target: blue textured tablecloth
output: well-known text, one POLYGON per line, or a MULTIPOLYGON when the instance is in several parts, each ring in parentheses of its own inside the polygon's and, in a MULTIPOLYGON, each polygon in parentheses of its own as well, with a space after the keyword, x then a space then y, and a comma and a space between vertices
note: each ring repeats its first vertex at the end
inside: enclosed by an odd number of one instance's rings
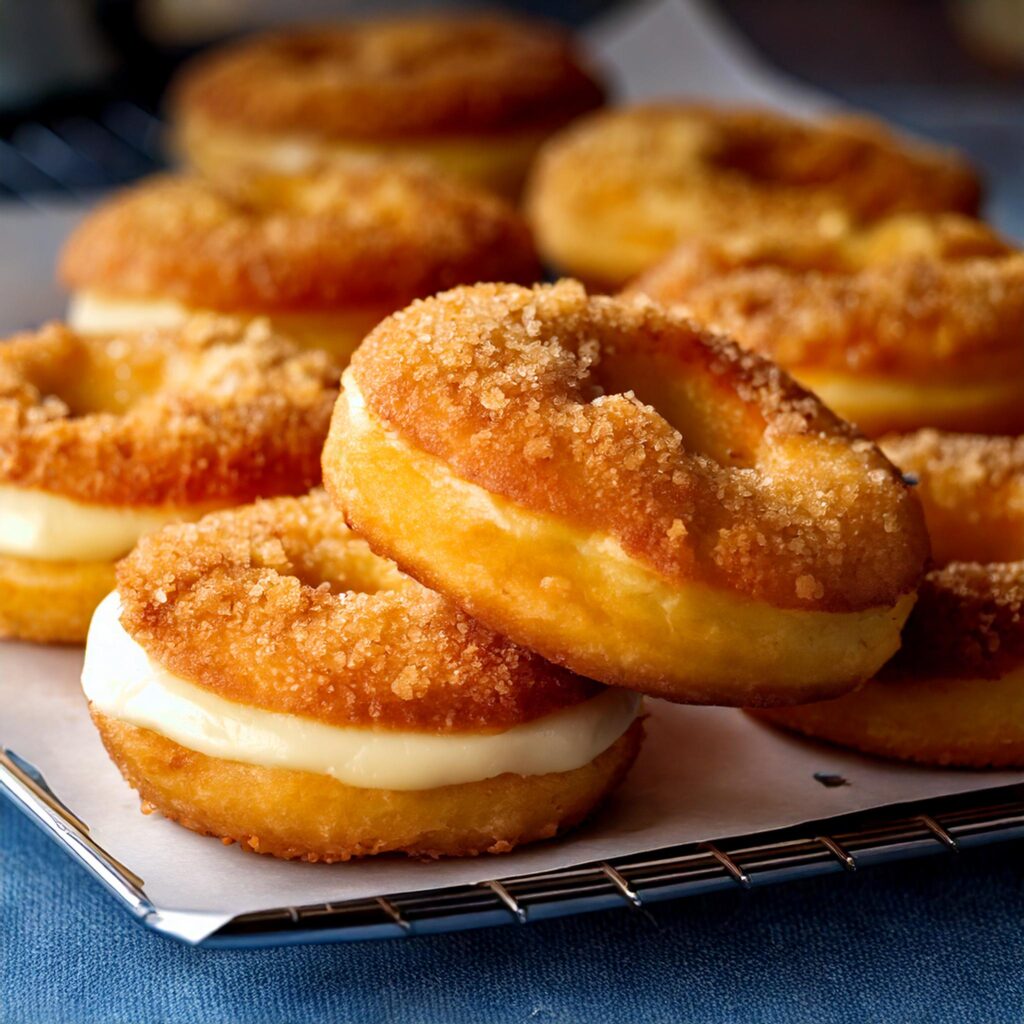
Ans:
MULTIPOLYGON (((164 1024, 331 1022, 537 1022, 779 1022, 1024 1022, 1024 845, 1014 844, 756 891, 720 894, 652 908, 653 920, 628 910, 534 925, 401 941, 232 952, 192 950, 149 933, 131 919, 46 837, 0 797, 0 1024, 164 1024)), ((828 82, 848 99, 966 148, 986 167, 993 187, 990 212, 1006 231, 1024 238, 1024 134, 1016 106, 993 107, 990 97, 963 97, 955 104, 940 95, 907 94, 890 86, 858 89, 828 82)))
POLYGON ((0 798, 0 1019, 5 1024, 81 1024, 325 1022, 531 1022, 792 1022, 984 1021, 993 1024, 1024 1021, 1024 845, 1006 845, 748 892, 725 893, 653 907, 653 921, 629 909, 538 924, 405 940, 236 952, 190 949, 145 931, 19 812, 0 798))

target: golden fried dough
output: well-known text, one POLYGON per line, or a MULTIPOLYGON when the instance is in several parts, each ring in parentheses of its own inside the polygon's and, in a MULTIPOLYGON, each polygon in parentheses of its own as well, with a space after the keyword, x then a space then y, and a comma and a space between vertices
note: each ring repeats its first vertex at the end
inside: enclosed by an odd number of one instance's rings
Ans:
POLYGON ((877 451, 770 363, 644 301, 589 297, 577 283, 532 288, 492 285, 461 288, 413 305, 385 321, 367 338, 347 372, 324 454, 324 482, 348 519, 373 547, 495 629, 555 661, 594 678, 682 701, 725 703, 785 703, 839 693, 872 674, 894 651, 928 550, 920 509, 892 465, 877 451))

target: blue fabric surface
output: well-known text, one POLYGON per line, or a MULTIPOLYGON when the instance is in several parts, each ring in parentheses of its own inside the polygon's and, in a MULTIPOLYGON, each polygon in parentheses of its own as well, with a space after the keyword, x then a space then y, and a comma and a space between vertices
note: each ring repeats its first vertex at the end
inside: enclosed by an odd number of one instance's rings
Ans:
POLYGON ((1024 1021, 1024 891, 1020 844, 1011 844, 750 892, 727 893, 655 906, 652 921, 629 909, 533 925, 401 941, 232 952, 190 949, 145 931, 29 821, 0 797, 0 993, 3 1024, 204 1022, 462 1022, 675 1022, 732 1021, 767 1022, 1024 1021))

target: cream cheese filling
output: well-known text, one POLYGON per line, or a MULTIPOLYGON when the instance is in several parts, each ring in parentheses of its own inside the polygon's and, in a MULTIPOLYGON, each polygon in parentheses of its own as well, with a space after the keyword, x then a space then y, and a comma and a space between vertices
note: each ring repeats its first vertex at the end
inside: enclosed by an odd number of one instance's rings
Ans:
POLYGON ((86 503, 41 490, 0 484, 0 554, 49 561, 110 561, 126 555, 142 535, 169 523, 196 520, 212 509, 211 505, 188 507, 125 507, 86 503))
POLYGON ((888 379, 835 372, 792 369, 791 373, 802 385, 816 393, 825 404, 842 416, 872 432, 874 421, 882 420, 888 430, 903 423, 907 429, 915 427, 922 421, 954 429, 959 425, 959 417, 966 417, 962 429, 969 429, 972 419, 983 418, 988 414, 1001 415, 1004 409, 1015 410, 1024 402, 1024 385, 1014 374, 1006 378, 980 382, 935 382, 888 379))
POLYGON ((307 136, 233 130, 198 117, 184 128, 181 144, 189 161, 208 173, 236 163, 291 174, 307 172, 324 162, 373 162, 385 158, 438 169, 463 179, 485 184, 504 192, 514 193, 534 154, 550 133, 549 129, 527 128, 509 132, 423 137, 407 141, 346 139, 334 140, 307 136))
POLYGON ((353 787, 401 790, 421 790, 484 780, 508 773, 527 776, 574 770, 590 763, 626 731, 640 711, 641 697, 627 690, 611 688, 584 702, 498 733, 436 734, 358 726, 339 726, 292 714, 269 711, 224 699, 159 667, 119 624, 120 600, 115 591, 98 606, 90 626, 82 677, 83 690, 94 708, 106 716, 154 732, 201 754, 255 765, 325 774, 353 787))
POLYGON ((190 317, 198 315, 215 315, 248 318, 265 317, 276 331, 290 337, 300 345, 325 349, 347 357, 376 324, 391 312, 391 308, 363 306, 331 311, 265 314, 258 310, 241 310, 228 313, 188 306, 171 299, 159 298, 131 298, 84 289, 73 293, 69 299, 67 321, 71 328, 84 334, 102 334, 155 329, 172 329, 182 326, 190 317))

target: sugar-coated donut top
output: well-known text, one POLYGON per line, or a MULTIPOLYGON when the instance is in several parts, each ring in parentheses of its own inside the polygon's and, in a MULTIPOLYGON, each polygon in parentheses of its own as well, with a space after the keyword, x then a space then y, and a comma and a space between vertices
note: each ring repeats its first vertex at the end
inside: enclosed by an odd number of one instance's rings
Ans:
POLYGON ((177 86, 174 106, 179 117, 201 117, 212 124, 260 132, 371 139, 400 139, 405 136, 485 133, 535 127, 556 126, 602 103, 603 90, 581 63, 564 33, 546 24, 501 16, 431 16, 305 28, 263 35, 218 50, 190 64, 177 86))
POLYGON ((767 354, 789 368, 873 375, 972 374, 995 376, 1024 372, 1024 255, 1015 251, 984 224, 954 215, 904 215, 883 220, 868 229, 844 231, 832 237, 793 238, 754 227, 731 237, 684 242, 673 254, 632 283, 627 291, 647 295, 663 303, 679 306, 702 322, 714 324, 746 346, 767 354))
POLYGON ((382 313, 452 285, 481 280, 534 281, 540 273, 527 226, 503 200, 422 171, 382 164, 358 164, 292 176, 263 172, 227 176, 215 182, 190 175, 161 175, 124 191, 102 204, 72 233, 61 254, 60 277, 68 287, 123 297, 174 299, 190 307, 228 312, 308 312, 342 310, 354 306, 384 306, 382 313))
POLYGON ((415 304, 382 322, 358 350, 350 367, 371 412, 415 446, 446 461, 457 475, 528 508, 560 516, 583 528, 608 533, 627 551, 673 580, 709 582, 787 607, 835 610, 885 605, 914 588, 926 557, 927 545, 918 505, 883 455, 769 362, 645 301, 587 296, 581 285, 568 281, 532 289, 495 285, 464 287, 415 304))
POLYGON ((739 238, 770 229, 788 242, 822 237, 899 212, 949 210, 974 214, 981 194, 975 174, 957 157, 895 138, 879 124, 865 120, 835 119, 807 123, 765 111, 706 107, 683 103, 664 104, 621 108, 586 117, 549 141, 536 161, 527 190, 526 206, 542 252, 565 268, 608 286, 620 286, 667 255, 675 246, 689 239, 739 238))
POLYGON ((881 123, 865 118, 832 118, 810 123, 765 110, 715 107, 667 102, 601 111, 575 124, 548 144, 537 169, 536 190, 552 194, 553 200, 582 209, 617 204, 628 210, 634 200, 645 222, 665 213, 663 230, 670 235, 679 224, 671 205, 678 202, 686 209, 706 196, 705 215, 729 219, 718 226, 741 230, 771 221, 826 230, 845 218, 858 223, 905 211, 976 211, 981 191, 975 173, 956 155, 894 136, 881 123), (831 219, 821 223, 822 213, 832 213, 831 219))
POLYGON ((1024 664, 1024 562, 984 564, 955 562, 927 575, 920 588, 917 602, 904 628, 901 648, 881 673, 880 678, 929 677, 972 679, 995 678, 1024 664))
POLYGON ((440 596, 406 577, 349 531, 321 491, 300 499, 279 499, 208 516, 198 523, 149 534, 117 568, 125 629, 160 666, 225 698, 269 710, 307 716, 334 724, 358 724, 441 732, 501 730, 578 703, 600 692, 600 685, 556 667, 486 629, 440 596))
POLYGON ((182 506, 210 501, 246 502, 256 497, 303 492, 320 480, 319 457, 337 390, 340 368, 323 352, 301 351, 257 320, 247 327, 225 317, 196 317, 181 329, 113 337, 84 336, 56 323, 0 343, 0 481, 98 504, 182 506))

